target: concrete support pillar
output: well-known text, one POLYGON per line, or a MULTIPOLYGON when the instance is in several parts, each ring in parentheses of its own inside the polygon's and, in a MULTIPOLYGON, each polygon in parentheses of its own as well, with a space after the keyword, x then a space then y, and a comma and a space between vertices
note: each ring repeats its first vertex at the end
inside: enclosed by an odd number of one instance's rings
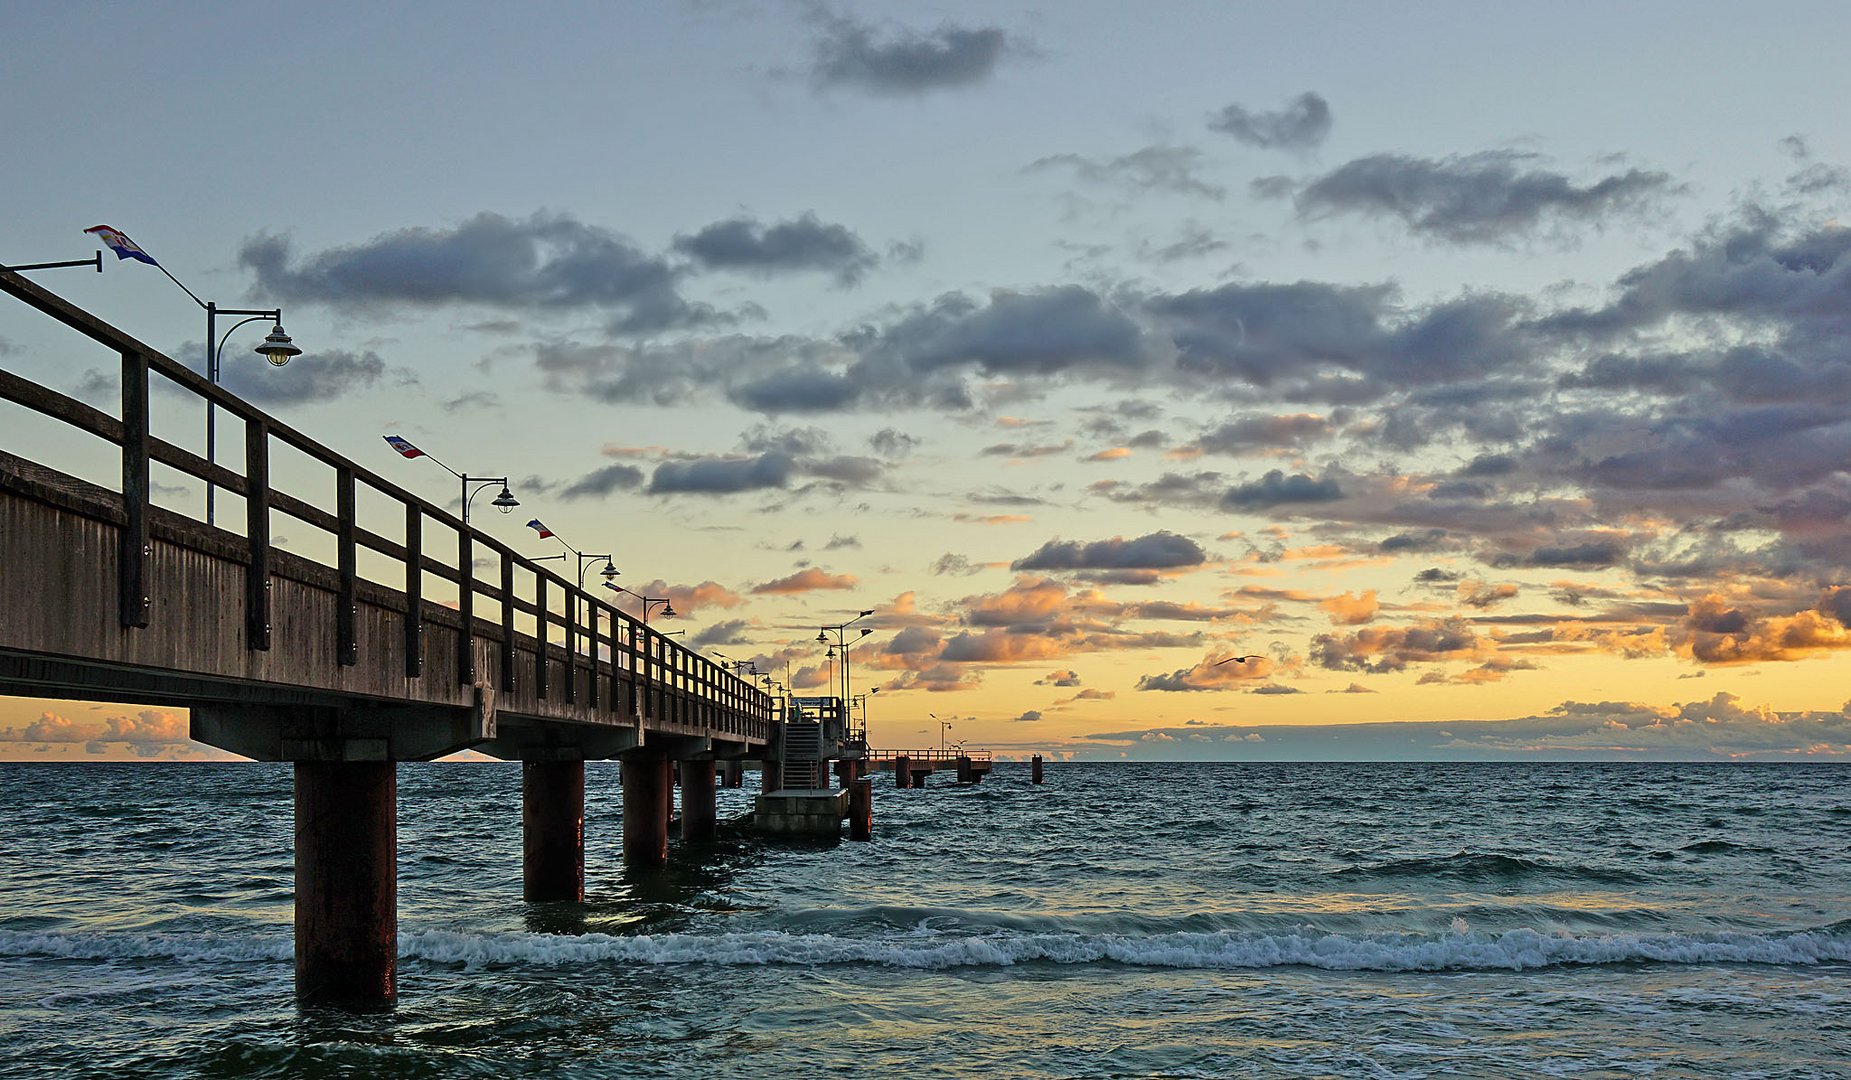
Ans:
POLYGON ((1043 784, 1043 759, 1041 755, 1037 754, 1032 756, 1031 761, 1031 780, 1033 784, 1043 784))
POLYGON ((633 866, 661 866, 667 861, 668 802, 672 794, 668 779, 669 762, 662 756, 624 757, 620 765, 623 807, 622 827, 624 861, 633 866))
POLYGON ((930 773, 926 769, 912 772, 912 787, 916 789, 923 789, 927 786, 926 782, 930 773))
POLYGON ((304 1002, 335 1005, 361 1010, 382 1010, 392 1007, 396 997, 396 765, 392 762, 296 762, 295 767, 295 948, 297 997, 304 1002))
POLYGON ((584 763, 580 761, 524 761, 522 771, 523 813, 524 899, 536 902, 562 901, 581 902, 584 898, 584 763))
POLYGON ((905 755, 897 755, 895 761, 895 770, 896 789, 905 789, 912 786, 912 773, 909 756, 905 755))
POLYGON ((956 759, 956 766, 957 784, 968 784, 972 783, 971 759, 964 755, 959 755, 956 759))
POLYGON ((781 763, 773 760, 763 760, 761 764, 761 791, 767 795, 782 788, 781 769, 781 763))
POLYGON ((715 763, 710 760, 679 762, 680 785, 682 796, 681 835, 684 841, 710 841, 716 833, 715 763))
POLYGON ((872 815, 872 780, 865 778, 850 778, 850 805, 849 809, 850 839, 856 841, 871 841, 872 815))
POLYGON ((737 789, 743 787, 743 778, 744 768, 742 762, 737 760, 726 762, 723 767, 724 787, 737 789))

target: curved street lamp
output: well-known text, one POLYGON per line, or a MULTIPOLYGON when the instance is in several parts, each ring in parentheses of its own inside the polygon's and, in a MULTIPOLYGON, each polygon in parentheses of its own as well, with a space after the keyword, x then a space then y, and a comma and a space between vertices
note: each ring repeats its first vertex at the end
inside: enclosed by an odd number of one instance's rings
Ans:
MULTIPOLYGON (((850 646, 845 636, 847 628, 862 618, 874 614, 874 609, 867 609, 841 624, 820 627, 816 642, 830 646, 825 655, 833 660, 839 651, 842 661, 839 676, 842 700, 846 703, 851 698, 850 687, 848 654, 850 646), (828 636, 832 631, 835 635, 835 642, 831 643, 828 636)), ((863 627, 857 641, 873 632, 871 628, 863 627)))
POLYGON ((531 561, 564 561, 569 553, 577 558, 577 580, 581 591, 585 586, 585 578, 588 565, 600 559, 606 560, 599 574, 608 582, 621 574, 615 567, 610 554, 586 554, 573 547, 556 534, 535 519, 527 524, 541 533, 542 538, 554 538, 567 550, 559 554, 530 557, 531 561))
MULTIPOLYGON (((206 312, 207 324, 205 341, 207 376, 213 386, 219 385, 219 366, 224 345, 233 331, 250 322, 271 321, 274 329, 253 351, 264 356, 274 367, 282 367, 302 352, 283 330, 281 308, 263 309, 220 308, 214 303, 203 301, 189 288, 120 231, 108 226, 100 225, 84 230, 115 252, 119 260, 131 259, 153 265, 206 312), (219 337, 215 328, 218 315, 245 316, 219 337)), ((207 462, 214 465, 216 454, 216 402, 208 398, 207 413, 207 462)), ((208 478, 206 492, 206 521, 210 525, 215 523, 215 484, 208 478)), ((100 273, 101 265, 99 251, 97 267, 100 273)))
POLYGON ((643 625, 648 626, 651 605, 662 604, 661 616, 668 618, 675 618, 677 613, 673 609, 671 599, 643 596, 609 581, 605 581, 605 587, 631 596, 643 601, 642 614, 643 625))
POLYGON ((395 452, 408 459, 425 457, 461 481, 462 509, 462 520, 465 525, 469 524, 471 506, 474 496, 486 487, 501 484, 501 489, 491 503, 500 513, 507 514, 520 504, 508 488, 508 477, 494 477, 473 476, 455 471, 429 453, 422 450, 400 436, 396 434, 381 436, 395 452), (472 485, 478 485, 472 491, 472 485))

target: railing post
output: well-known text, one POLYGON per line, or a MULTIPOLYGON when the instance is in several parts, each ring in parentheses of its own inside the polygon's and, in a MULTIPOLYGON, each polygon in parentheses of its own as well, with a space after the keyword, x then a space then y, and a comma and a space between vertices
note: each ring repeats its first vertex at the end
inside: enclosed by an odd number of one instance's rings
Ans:
POLYGON ((246 444, 245 491, 247 527, 246 636, 248 650, 268 650, 271 644, 270 495, 268 451, 269 435, 267 423, 259 418, 248 418, 245 425, 246 444))
POLYGON ((502 639, 500 651, 501 670, 500 689, 510 693, 516 689, 515 652, 514 562, 511 556, 505 553, 502 557, 501 587, 502 591, 502 639))
POLYGON ((147 628, 150 620, 150 599, 147 585, 149 549, 148 528, 149 484, 149 365, 146 355, 126 350, 121 355, 121 387, 123 434, 121 449, 122 491, 125 519, 119 538, 119 620, 124 627, 147 628))
POLYGON ((457 648, 458 680, 461 685, 473 685, 476 677, 473 644, 473 605, 475 589, 473 566, 473 539, 471 530, 465 526, 459 530, 458 561, 458 609, 461 625, 457 648))
POLYGON ((545 700, 548 695, 548 641, 550 630, 550 616, 547 597, 546 574, 535 571, 535 591, 536 621, 535 698, 545 700))
POLYGON ((339 578, 337 602, 337 658, 340 665, 354 665, 359 660, 356 623, 357 605, 356 483, 353 467, 348 464, 337 467, 337 559, 339 578))
POLYGON ((421 678, 423 665, 422 543, 421 539, 422 511, 417 504, 407 504, 405 536, 406 558, 406 608, 404 629, 405 673, 408 678, 421 678))
POLYGON ((585 603, 589 660, 589 668, 587 680, 587 706, 595 711, 599 704, 599 662, 598 658, 599 636, 599 614, 596 600, 587 596, 585 603))
POLYGON ((577 701, 576 682, 576 663, 575 652, 577 644, 576 624, 578 599, 575 590, 567 585, 564 589, 565 632, 564 699, 566 703, 571 704, 577 701))

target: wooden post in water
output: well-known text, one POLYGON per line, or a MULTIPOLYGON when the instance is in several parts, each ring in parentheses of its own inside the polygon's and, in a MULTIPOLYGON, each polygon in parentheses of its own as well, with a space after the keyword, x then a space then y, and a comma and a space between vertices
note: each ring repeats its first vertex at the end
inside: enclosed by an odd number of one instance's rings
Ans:
POLYGON ((897 789, 905 789, 912 786, 912 776, 910 759, 906 754, 896 755, 894 771, 897 789))
POLYGON ((522 766, 523 812, 524 899, 535 902, 564 901, 582 902, 584 895, 584 763, 580 761, 525 761, 522 766))
POLYGON ((850 839, 856 841, 871 841, 872 815, 872 781, 868 778, 851 778, 849 782, 850 786, 850 806, 849 810, 850 830, 850 839))
POLYGON ((678 762, 682 797, 681 836, 684 841, 711 841, 716 831, 715 764, 712 760, 678 762))
POLYGON ((966 785, 972 783, 971 759, 967 755, 959 754, 956 759, 956 768, 957 784, 966 785))
POLYGON ((1039 754, 1034 754, 1031 759, 1031 782, 1038 785, 1043 783, 1043 757, 1039 754))
POLYGON ((668 802, 673 797, 668 782, 668 761, 658 753, 623 758, 621 763, 623 855, 625 862, 633 866, 661 866, 667 861, 668 802))
POLYGON ((396 999, 396 766, 394 762, 295 762, 295 948, 297 997, 304 1002, 371 1011, 389 1009, 396 999))

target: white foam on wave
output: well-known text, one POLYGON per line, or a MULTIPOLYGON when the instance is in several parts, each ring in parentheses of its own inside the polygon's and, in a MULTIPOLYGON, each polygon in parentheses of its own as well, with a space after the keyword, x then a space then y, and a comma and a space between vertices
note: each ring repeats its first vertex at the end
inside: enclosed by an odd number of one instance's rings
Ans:
POLYGON ((769 931, 700 935, 483 936, 434 930, 402 937, 400 953, 434 962, 473 966, 519 964, 578 964, 614 961, 651 964, 784 965, 870 964, 932 970, 1042 962, 1059 964, 1116 963, 1141 966, 1212 969, 1254 969, 1290 966, 1369 971, 1518 970, 1556 966, 1651 962, 1682 964, 1731 963, 1798 965, 1851 961, 1851 939, 1824 930, 1777 935, 1739 933, 1681 934, 1618 934, 1584 937, 1515 930, 1503 933, 1341 935, 1337 934, 1175 933, 1141 937, 1055 933, 967 935, 933 933, 895 938, 863 938, 769 931))
MULTIPOLYGON (((1353 934, 1218 932, 1138 936, 1037 933, 958 934, 930 930, 889 937, 856 937, 764 931, 714 934, 606 935, 475 934, 450 931, 419 931, 400 934, 400 957, 469 968, 579 965, 611 962, 662 965, 806 966, 861 964, 928 970, 1008 966, 1036 962, 1069 965, 1115 963, 1136 966, 1227 970, 1303 967, 1343 971, 1426 971, 1525 970, 1561 966, 1637 963, 1810 965, 1851 961, 1851 937, 1828 929, 1780 934, 1727 933, 1567 935, 1520 929, 1501 933, 1353 934)), ((22 932, 0 931, 0 957, 42 957, 104 961, 160 959, 188 962, 290 962, 293 941, 269 936, 22 932)))
POLYGON ((0 930, 0 957, 42 957, 101 961, 155 959, 195 962, 262 962, 291 961, 294 955, 292 938, 249 935, 211 935, 168 933, 114 933, 98 931, 61 932, 0 930))

